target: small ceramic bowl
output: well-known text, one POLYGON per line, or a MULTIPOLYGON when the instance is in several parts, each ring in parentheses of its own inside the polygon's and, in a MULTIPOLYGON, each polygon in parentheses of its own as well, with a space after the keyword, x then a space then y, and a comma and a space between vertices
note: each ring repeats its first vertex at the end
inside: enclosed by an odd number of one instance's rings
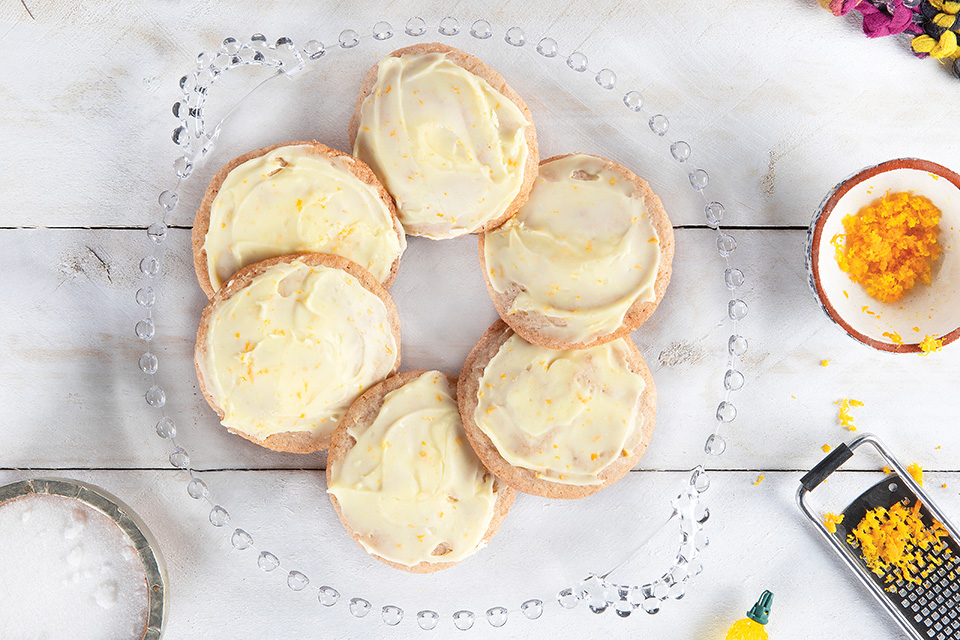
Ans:
POLYGON ((938 164, 920 159, 904 158, 889 161, 863 169, 835 186, 822 201, 808 229, 806 263, 809 282, 823 311, 853 338, 878 350, 904 353, 921 352, 919 344, 927 335, 942 339, 944 346, 960 337, 960 175, 938 164), (943 251, 933 265, 930 286, 918 282, 899 302, 883 303, 871 297, 861 285, 854 282, 839 267, 831 240, 838 234, 844 234, 843 217, 856 214, 865 206, 889 192, 906 191, 929 198, 941 211, 939 243, 943 251), (899 336, 902 341, 899 345, 892 336, 899 336))

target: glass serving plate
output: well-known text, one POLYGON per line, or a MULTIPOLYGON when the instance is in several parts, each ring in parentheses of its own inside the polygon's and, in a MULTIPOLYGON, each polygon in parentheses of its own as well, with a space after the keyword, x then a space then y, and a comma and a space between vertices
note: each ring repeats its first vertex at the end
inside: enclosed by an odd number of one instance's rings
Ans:
MULTIPOLYGON (((158 435, 169 442, 169 463, 184 470, 188 495, 209 505, 209 524, 223 529, 244 561, 255 562, 272 579, 282 576, 291 591, 313 590, 320 607, 331 607, 387 625, 414 624, 427 631, 441 625, 467 630, 479 621, 501 628, 512 618, 539 619, 562 606, 627 617, 638 611, 655 614, 666 600, 683 598, 689 580, 703 571, 701 553, 708 543, 704 528, 709 515, 702 495, 710 488, 705 463, 726 448, 719 428, 737 417, 732 397, 745 380, 738 366, 748 346, 739 329, 748 307, 738 294, 745 276, 731 264, 737 241, 720 228, 725 208, 708 197, 709 173, 694 163, 690 144, 671 135, 668 117, 650 106, 640 90, 642 69, 595 68, 581 50, 567 50, 548 36, 533 38, 520 27, 497 29, 483 19, 467 24, 449 16, 433 26, 415 17, 399 28, 380 21, 366 35, 347 28, 335 43, 274 41, 257 34, 246 40, 226 38, 217 52, 199 54, 195 69, 180 79, 183 96, 172 108, 179 123, 171 136, 178 149, 167 189, 158 196, 158 220, 148 228, 136 301, 144 313, 134 330, 144 349, 138 364, 149 379, 144 396, 158 435), (167 323, 197 323, 206 300, 197 286, 172 283, 164 274, 193 260, 188 229, 211 176, 227 161, 249 150, 282 141, 314 139, 348 151, 347 125, 364 72, 380 57, 405 45, 436 40, 475 54, 502 74, 526 101, 537 124, 541 158, 578 150, 616 159, 650 182, 674 220, 694 218, 717 233, 709 234, 714 260, 700 286, 714 296, 726 330, 716 345, 716 410, 684 424, 658 422, 655 434, 681 428, 704 445, 691 447, 690 470, 680 482, 630 495, 630 504, 642 504, 641 512, 625 513, 609 508, 639 486, 628 478, 600 493, 606 498, 554 502, 518 495, 539 502, 520 519, 511 513, 489 547, 450 570, 427 576, 402 573, 381 564, 363 553, 343 530, 331 508, 309 513, 268 504, 296 530, 311 531, 306 547, 280 551, 285 541, 263 539, 243 522, 249 518, 243 506, 219 501, 217 487, 208 488, 199 471, 211 438, 247 455, 252 445, 225 432, 197 389, 191 359, 192 345, 164 337, 167 323)), ((402 317, 402 369, 437 368, 456 375, 469 349, 497 316, 481 278, 475 236, 437 242, 412 236, 391 293, 402 317)), ((655 339, 683 329, 684 300, 670 302, 670 291, 656 314, 632 336, 649 360, 655 339)), ((324 455, 304 456, 302 467, 323 468, 324 455)), ((289 459, 289 455, 258 451, 259 460, 289 459)), ((317 492, 325 491, 322 471, 317 471, 317 492)), ((679 244, 676 260, 685 260, 679 244)))

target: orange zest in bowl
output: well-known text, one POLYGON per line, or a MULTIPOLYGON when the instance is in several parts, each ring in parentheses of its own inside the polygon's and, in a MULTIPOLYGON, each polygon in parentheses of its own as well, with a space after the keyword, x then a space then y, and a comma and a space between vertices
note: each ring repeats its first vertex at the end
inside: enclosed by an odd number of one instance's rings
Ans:
POLYGON ((928 198, 907 192, 889 193, 862 208, 857 215, 848 215, 843 218, 844 234, 838 234, 830 240, 836 250, 836 258, 840 269, 849 274, 850 279, 864 286, 869 296, 886 303, 898 301, 919 281, 929 285, 931 281, 931 263, 939 257, 941 250, 938 240, 941 212, 928 198))

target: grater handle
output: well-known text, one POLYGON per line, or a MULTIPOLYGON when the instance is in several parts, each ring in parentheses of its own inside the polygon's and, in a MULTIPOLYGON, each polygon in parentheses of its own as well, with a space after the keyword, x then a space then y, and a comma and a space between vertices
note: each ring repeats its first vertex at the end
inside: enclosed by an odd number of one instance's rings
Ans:
POLYGON ((829 476, 854 455, 852 450, 844 443, 841 443, 828 455, 810 471, 801 478, 800 482, 804 489, 811 492, 829 476))

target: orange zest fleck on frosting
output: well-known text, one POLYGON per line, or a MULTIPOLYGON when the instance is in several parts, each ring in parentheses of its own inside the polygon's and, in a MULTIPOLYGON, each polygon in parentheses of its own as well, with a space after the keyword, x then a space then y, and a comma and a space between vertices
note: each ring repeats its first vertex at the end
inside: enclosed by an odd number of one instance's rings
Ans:
POLYGON ((752 485, 756 486, 760 484, 761 484, 764 479, 764 474, 760 474, 752 485))
POLYGON ((825 528, 831 533, 836 533, 836 525, 842 523, 844 519, 844 514, 837 515, 830 513, 826 513, 823 520, 825 528))
POLYGON ((882 336, 889 338, 891 342, 897 345, 901 345, 903 342, 902 337, 895 331, 882 333, 882 336))
POLYGON ((824 444, 821 448, 825 453, 829 453, 831 451, 832 447, 828 444, 824 444))
POLYGON ((822 360, 821 361, 821 365, 822 367, 826 367, 830 364, 830 360, 826 359, 822 360))
POLYGON ((899 300, 919 281, 930 284, 931 262, 939 257, 941 250, 938 240, 941 212, 928 198, 907 192, 889 193, 862 208, 857 215, 848 215, 843 218, 844 234, 837 234, 831 241, 835 248, 838 265, 853 281, 863 285, 870 296, 882 302, 894 302, 899 300))
POLYGON ((934 521, 933 526, 926 526, 920 512, 921 504, 918 500, 909 510, 902 502, 895 503, 889 510, 880 507, 867 511, 863 519, 846 539, 853 546, 858 547, 868 569, 880 576, 893 576, 888 582, 898 579, 919 585, 933 568, 923 557, 926 551, 945 552, 951 564, 957 560, 942 541, 949 534, 941 524, 934 521))

